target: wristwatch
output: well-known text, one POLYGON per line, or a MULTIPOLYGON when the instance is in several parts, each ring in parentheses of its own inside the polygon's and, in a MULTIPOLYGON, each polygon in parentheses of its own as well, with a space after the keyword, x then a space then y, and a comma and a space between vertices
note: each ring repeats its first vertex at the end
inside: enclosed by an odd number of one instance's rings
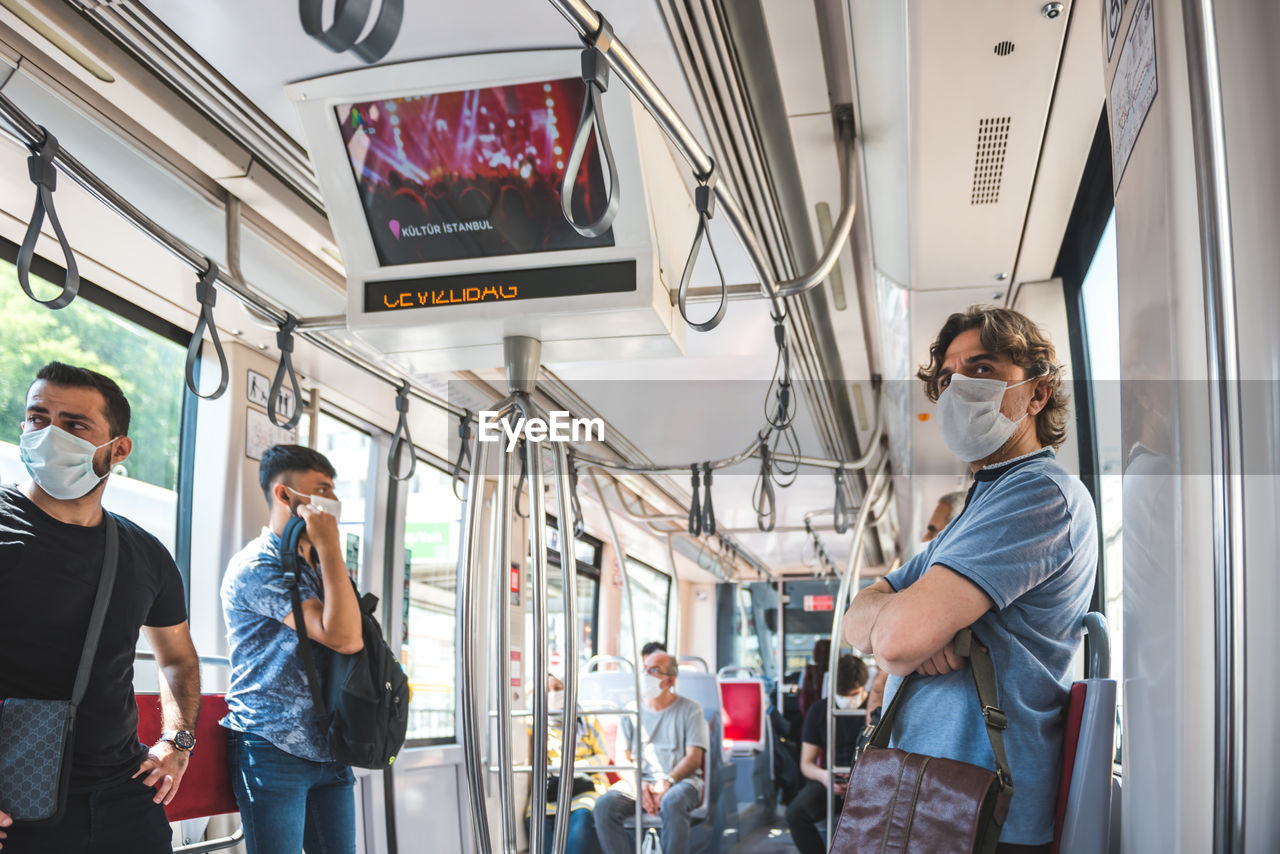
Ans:
POLYGON ((194 749, 196 742, 194 735, 190 731, 184 730, 177 731, 167 731, 161 734, 160 741, 172 743, 178 749, 189 752, 194 749))

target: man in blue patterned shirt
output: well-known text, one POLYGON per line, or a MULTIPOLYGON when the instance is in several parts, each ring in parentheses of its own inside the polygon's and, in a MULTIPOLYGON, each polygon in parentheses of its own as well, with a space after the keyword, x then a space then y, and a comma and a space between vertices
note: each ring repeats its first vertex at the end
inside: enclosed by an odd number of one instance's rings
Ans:
POLYGON ((351 768, 332 760, 325 725, 315 709, 298 649, 299 638, 280 555, 280 535, 294 514, 306 522, 306 532, 299 543, 302 610, 318 673, 324 675, 330 654, 356 652, 362 648, 360 611, 341 548, 338 525, 341 506, 334 493, 335 470, 323 454, 299 445, 276 445, 262 455, 259 479, 270 510, 270 525, 230 561, 220 592, 228 627, 232 680, 227 696, 229 713, 220 723, 230 730, 228 762, 243 821, 248 854, 299 854, 305 843, 306 854, 355 854, 353 776, 351 768))

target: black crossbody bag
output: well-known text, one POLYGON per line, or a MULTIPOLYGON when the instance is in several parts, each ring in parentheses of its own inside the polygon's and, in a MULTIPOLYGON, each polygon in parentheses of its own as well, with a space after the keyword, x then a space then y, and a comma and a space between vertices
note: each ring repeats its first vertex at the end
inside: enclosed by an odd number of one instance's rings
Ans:
POLYGON ((70 779, 76 714, 86 692, 115 580, 118 560, 118 532, 115 518, 104 510, 105 546, 101 573, 70 700, 7 698, 0 700, 0 810, 22 824, 57 824, 65 808, 70 779))

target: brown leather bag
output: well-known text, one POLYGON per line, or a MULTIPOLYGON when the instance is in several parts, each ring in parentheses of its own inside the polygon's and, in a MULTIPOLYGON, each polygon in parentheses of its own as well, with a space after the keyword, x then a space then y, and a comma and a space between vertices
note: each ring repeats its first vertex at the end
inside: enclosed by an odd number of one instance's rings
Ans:
POLYGON ((872 734, 867 746, 855 764, 829 854, 991 854, 995 850, 1014 790, 1002 737, 1007 720, 997 703, 995 671, 988 653, 973 638, 970 628, 957 634, 954 643, 956 653, 968 659, 995 759, 996 771, 961 761, 910 753, 886 746, 910 676, 903 682, 872 734))

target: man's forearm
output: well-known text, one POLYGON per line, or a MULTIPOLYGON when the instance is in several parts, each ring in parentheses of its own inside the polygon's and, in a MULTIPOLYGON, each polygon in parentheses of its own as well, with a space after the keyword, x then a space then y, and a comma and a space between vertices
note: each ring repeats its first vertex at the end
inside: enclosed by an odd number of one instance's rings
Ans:
POLYGON ((341 551, 334 547, 318 550, 324 594, 323 607, 323 620, 326 631, 333 635, 360 638, 361 624, 358 601, 341 551))
POLYGON ((184 730, 195 732, 201 702, 199 665, 198 659, 194 658, 164 665, 159 667, 159 690, 162 714, 162 726, 165 731, 184 730))
POLYGON ((693 775, 701 764, 701 756, 695 754, 691 754, 684 757, 671 771, 668 775, 672 783, 677 783, 693 775))
POLYGON ((874 654, 872 636, 875 625, 881 611, 896 594, 868 588, 858 593, 843 620, 843 632, 845 640, 858 650, 866 654, 874 654))

